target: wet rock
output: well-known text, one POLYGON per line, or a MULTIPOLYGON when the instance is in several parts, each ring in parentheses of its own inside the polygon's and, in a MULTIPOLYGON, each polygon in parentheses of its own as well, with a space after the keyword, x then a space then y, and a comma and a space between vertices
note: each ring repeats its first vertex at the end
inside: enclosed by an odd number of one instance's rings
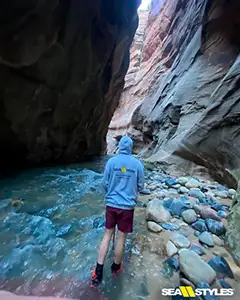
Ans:
POLYGON ((233 273, 227 261, 223 257, 219 256, 215 256, 215 257, 209 260, 208 263, 215 271, 217 274, 221 276, 221 275, 226 276, 233 279, 234 277, 233 273))
POLYGON ((180 228, 179 225, 171 223, 164 223, 160 225, 162 226, 162 228, 168 231, 175 231, 179 229, 180 228))
POLYGON ((159 223, 165 223, 169 221, 171 217, 171 215, 163 206, 161 201, 157 199, 153 199, 148 203, 146 211, 146 220, 149 221, 153 221, 159 223))
POLYGON ((228 214, 229 213, 224 210, 219 210, 217 213, 220 218, 227 218, 228 214))
POLYGON ((181 216, 181 213, 185 210, 189 209, 191 206, 190 202, 186 201, 185 200, 185 199, 180 198, 178 199, 174 199, 171 204, 170 209, 169 209, 172 215, 175 216, 181 216))
POLYGON ((228 198, 229 196, 227 191, 216 191, 215 194, 215 196, 222 198, 228 198))
POLYGON ((99 228, 104 227, 105 223, 105 218, 103 217, 96 217, 93 222, 93 228, 99 228))
POLYGON ((178 271, 179 269, 179 260, 173 257, 171 257, 167 258, 167 259, 163 261, 163 264, 164 268, 167 267, 175 271, 178 271))
POLYGON ((182 185, 182 186, 186 186, 184 185, 188 182, 188 178, 184 177, 179 177, 178 179, 178 183, 182 185))
POLYGON ((58 257, 59 257, 65 253, 65 249, 67 248, 67 243, 64 239, 58 238, 57 238, 49 240, 46 244, 46 250, 44 251, 44 255, 45 255, 47 259, 55 259, 58 257))
POLYGON ((165 184, 169 187, 172 187, 178 183, 177 179, 172 178, 168 178, 165 180, 165 184))
POLYGON ((199 238, 198 236, 200 242, 210 247, 213 247, 214 245, 214 243, 212 235, 210 232, 204 231, 206 232, 202 232, 199 236, 199 238))
POLYGON ((201 232, 208 231, 208 229, 204 220, 200 219, 190 225, 194 228, 194 229, 201 232))
POLYGON ((190 242, 184 235, 177 233, 173 233, 170 238, 170 239, 175 245, 176 246, 179 248, 188 248, 190 246, 190 242))
POLYGON ((181 214, 181 215, 183 219, 186 223, 191 224, 195 222, 196 222, 197 218, 197 216, 196 212, 192 209, 190 209, 183 211, 181 214))
POLYGON ((189 179, 185 185, 187 188, 198 188, 200 186, 200 182, 197 180, 193 178, 192 178, 190 179, 189 179))
POLYGON ((172 256, 176 254, 177 254, 178 250, 174 244, 170 241, 168 241, 166 245, 166 249, 168 256, 172 256))
POLYGON ((189 196, 199 199, 201 199, 205 197, 205 194, 202 192, 201 191, 199 188, 191 188, 188 194, 189 196))
MULTIPOLYGON (((218 297, 214 295, 211 295, 209 291, 206 291, 206 293, 200 297, 204 300, 218 300, 218 297)), ((207 282, 203 281, 199 283, 198 283, 196 287, 196 288, 203 289, 207 289, 211 290, 211 287, 207 282)))
POLYGON ((210 219, 206 219, 206 224, 209 231, 216 235, 220 236, 224 234, 225 234, 226 230, 226 229, 223 223, 215 220, 210 219))
POLYGON ((186 194, 189 192, 189 189, 183 186, 182 185, 179 189, 179 193, 186 194))
POLYGON ((227 288, 225 289, 232 288, 232 287, 227 281, 223 279, 220 279, 218 280, 222 288, 227 288))
POLYGON ((228 192, 230 196, 234 196, 236 194, 236 190, 234 189, 229 189, 228 192))
POLYGON ((72 228, 72 225, 70 224, 66 224, 64 225, 57 231, 56 236, 59 237, 64 236, 70 233, 72 228))
POLYGON ((154 222, 150 221, 147 223, 147 225, 149 230, 153 232, 158 233, 162 231, 163 229, 161 226, 154 222))
POLYGON ((196 253, 200 256, 201 256, 205 253, 202 248, 198 245, 194 244, 192 244, 189 249, 190 250, 194 251, 196 253))
POLYGON ((193 208, 196 212, 196 213, 200 214, 200 215, 203 219, 207 219, 208 218, 213 219, 219 221, 222 219, 217 215, 217 212, 213 209, 211 207, 207 206, 194 205, 193 208))
POLYGON ((224 245, 224 241, 216 235, 214 234, 212 234, 212 237, 215 245, 219 246, 223 246, 224 245))
POLYGON ((203 260, 202 260, 200 256, 193 251, 186 249, 182 249, 179 251, 179 255, 180 269, 188 279, 196 285, 197 284, 201 283, 202 281, 206 281, 210 284, 213 283, 216 277, 216 273, 213 269, 213 268, 209 266, 210 265, 203 260))

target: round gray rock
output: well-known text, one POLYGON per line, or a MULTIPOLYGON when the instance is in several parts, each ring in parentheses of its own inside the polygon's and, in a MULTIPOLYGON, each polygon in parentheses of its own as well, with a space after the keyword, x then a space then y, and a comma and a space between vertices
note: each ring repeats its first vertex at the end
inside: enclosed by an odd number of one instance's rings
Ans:
POLYGON ((181 215, 183 219, 186 223, 190 224, 194 223, 197 219, 197 215, 195 211, 196 210, 190 209, 186 210, 181 213, 181 215))
POLYGON ((205 231, 201 233, 198 238, 200 242, 201 242, 206 245, 212 247, 214 246, 214 241, 211 233, 206 231, 205 231))
POLYGON ((146 224, 148 225, 148 229, 153 232, 158 233, 162 231, 163 229, 161 226, 154 222, 150 221, 146 224))
POLYGON ((166 247, 166 249, 168 256, 173 256, 173 255, 178 253, 178 250, 176 246, 170 241, 168 241, 166 247))
POLYGON ((171 215, 169 211, 168 211, 163 207, 162 203, 163 202, 158 199, 154 198, 148 203, 146 211, 146 220, 148 221, 152 221, 158 223, 166 223, 171 219, 171 215))
POLYGON ((188 248, 190 246, 190 242, 184 235, 177 233, 173 233, 170 238, 170 239, 175 245, 176 246, 179 248, 188 248))

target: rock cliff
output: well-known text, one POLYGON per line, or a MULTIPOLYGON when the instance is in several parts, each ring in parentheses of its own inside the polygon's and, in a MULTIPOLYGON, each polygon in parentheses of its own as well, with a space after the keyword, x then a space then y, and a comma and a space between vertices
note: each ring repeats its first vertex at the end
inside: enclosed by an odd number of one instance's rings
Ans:
POLYGON ((118 104, 129 62, 129 49, 138 24, 137 8, 141 1, 115 0, 78 1, 72 0, 38 0, 30 1, 26 0, 20 1, 15 0, 0 4, 1 13, 0 18, 1 25, 0 38, 1 43, 0 56, 0 122, 1 126, 0 135, 0 154, 1 166, 54 163, 77 161, 83 157, 102 154, 105 150, 105 139, 108 127, 114 111, 118 104))
POLYGON ((141 69, 138 75, 141 79, 135 83, 133 96, 136 102, 139 98, 138 107, 135 106, 128 132, 137 141, 135 151, 146 157, 151 161, 169 161, 183 158, 206 167, 214 174, 215 178, 221 181, 225 177, 225 183, 236 186, 230 175, 223 175, 225 168, 231 169, 238 168, 240 164, 238 151, 240 144, 240 61, 239 55, 240 45, 240 3, 236 0, 214 0, 210 1, 204 0, 191 1, 183 0, 179 1, 169 0, 164 1, 154 0, 148 18, 146 33, 143 44, 142 53, 141 69))

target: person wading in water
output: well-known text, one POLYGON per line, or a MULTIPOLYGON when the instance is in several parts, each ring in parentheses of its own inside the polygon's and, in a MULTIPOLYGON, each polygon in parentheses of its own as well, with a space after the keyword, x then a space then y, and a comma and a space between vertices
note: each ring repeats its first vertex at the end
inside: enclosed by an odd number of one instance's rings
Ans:
POLYGON ((92 274, 92 287, 98 286, 102 282, 104 261, 108 250, 111 239, 115 232, 115 228, 117 224, 118 229, 115 248, 114 250, 115 254, 114 261, 111 267, 111 272, 116 275, 119 275, 123 269, 122 262, 127 234, 133 232, 133 226, 134 210, 138 196, 138 192, 144 191, 144 166, 139 160, 132 156, 133 141, 130 137, 125 136, 120 139, 118 155, 110 158, 106 165, 103 178, 103 187, 105 191, 106 214, 105 227, 106 227, 104 235, 100 245, 97 264, 92 274))

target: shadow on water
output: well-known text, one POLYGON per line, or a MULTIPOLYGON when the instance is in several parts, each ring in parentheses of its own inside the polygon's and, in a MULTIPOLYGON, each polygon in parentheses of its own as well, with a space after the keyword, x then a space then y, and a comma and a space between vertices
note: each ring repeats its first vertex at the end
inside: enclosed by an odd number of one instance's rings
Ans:
MULTIPOLYGON (((32 295, 46 295, 50 296, 57 295, 79 299, 105 299, 100 293, 89 288, 89 279, 90 273, 96 261, 98 247, 104 230, 104 203, 101 188, 102 174, 108 156, 94 161, 67 166, 37 169, 33 169, 19 173, 15 176, 0 181, 0 278, 1 284, 0 288, 19 294, 32 295)), ((105 267, 105 280, 102 286, 102 291, 107 299, 126 299, 126 295, 122 295, 122 286, 134 285, 134 278, 129 267, 132 240, 132 236, 128 237, 125 261, 125 271, 121 277, 112 280, 109 272, 113 254, 110 250, 105 267)), ((141 299, 132 292, 127 299, 141 299)))

